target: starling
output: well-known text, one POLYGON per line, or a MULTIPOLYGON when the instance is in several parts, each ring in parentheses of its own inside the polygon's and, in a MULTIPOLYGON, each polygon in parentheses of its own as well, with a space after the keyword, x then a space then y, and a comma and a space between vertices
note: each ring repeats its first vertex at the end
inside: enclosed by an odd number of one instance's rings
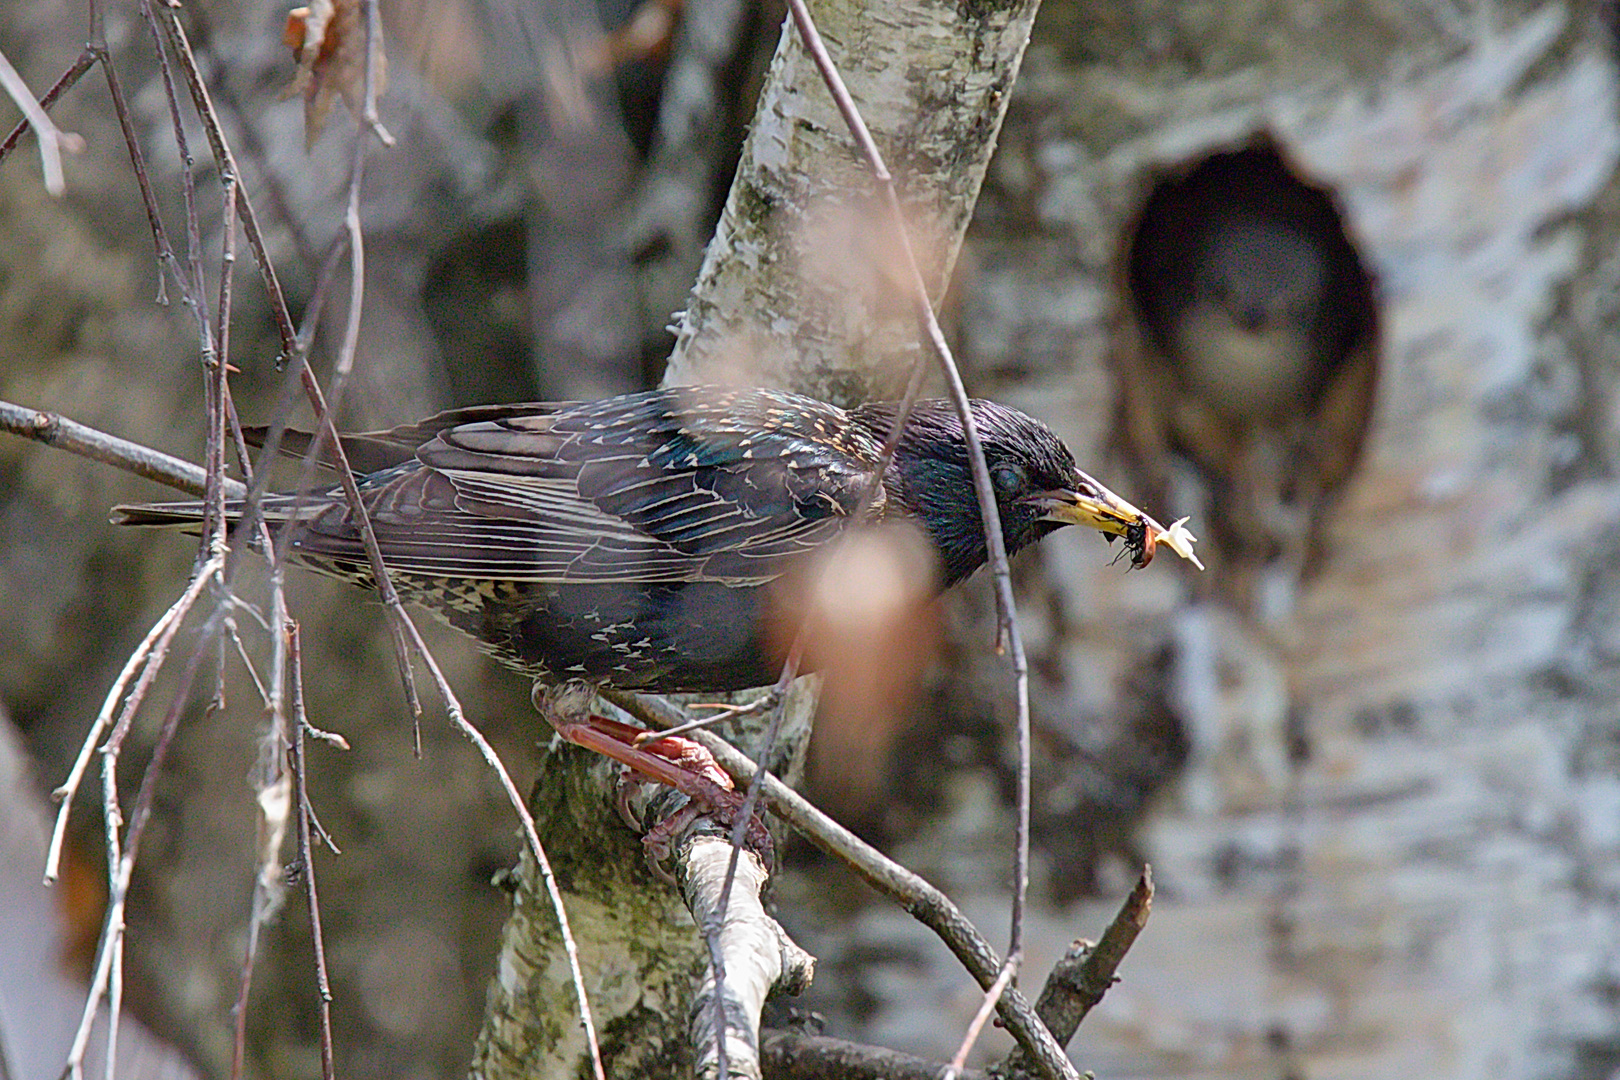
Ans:
MULTIPOLYGON (((415 425, 341 438, 397 592, 474 637, 500 661, 535 680, 535 704, 563 739, 610 756, 645 778, 686 793, 688 806, 643 836, 654 866, 685 819, 700 812, 735 821, 744 801, 705 750, 679 737, 643 743, 641 731, 591 713, 592 686, 628 691, 719 693, 774 683, 783 665, 778 586, 848 528, 875 479, 897 406, 875 403, 846 410, 803 396, 769 391, 676 387, 591 402, 483 406, 446 412, 415 425)), ((1065 446, 1045 425, 1011 409, 977 400, 972 405, 1010 554, 1071 522, 1124 538, 1136 566, 1146 564, 1159 540, 1191 559, 1190 537, 1178 522, 1167 530, 1079 470, 1065 446)), ((949 402, 924 401, 913 409, 871 502, 874 520, 912 520, 932 542, 943 587, 956 584, 988 561, 961 421, 949 402)), ((260 506, 268 527, 287 536, 292 560, 368 588, 375 584, 355 519, 340 486, 312 493, 267 495, 260 506)), ((203 503, 120 506, 122 524, 196 526, 204 516, 203 503)), ((307 453, 311 437, 288 431, 284 449, 307 453)), ((751 820, 749 844, 769 852, 769 834, 751 820)), ((239 520, 244 506, 233 501, 226 515, 239 520)))
MULTIPOLYGON (((342 438, 386 564, 398 593, 472 636, 503 663, 543 683, 581 681, 634 691, 720 693, 773 683, 784 660, 767 629, 770 585, 845 530, 873 479, 897 406, 878 402, 845 410, 811 398, 776 391, 673 387, 590 402, 495 405, 447 411, 415 425, 342 438)), ((972 403, 1010 554, 1071 522, 1124 538, 1137 565, 1146 561, 1160 536, 1180 550, 1181 529, 1165 529, 1078 469, 1069 451, 1048 427, 1017 411, 981 399, 972 403)), ((921 526, 937 551, 941 585, 956 585, 988 560, 961 422, 949 401, 921 401, 913 409, 873 501, 873 519, 911 518, 921 526)), ((294 562, 372 588, 372 575, 352 511, 336 486, 315 493, 266 495, 262 513, 273 532, 296 526, 288 551, 294 562)), ((196 525, 203 503, 120 506, 123 525, 196 525)), ((301 454, 311 437, 289 431, 285 449, 301 454)))
POLYGON ((1329 306, 1330 263, 1319 237, 1285 223, 1239 212, 1223 212, 1208 219, 1197 237, 1198 252, 1189 263, 1185 295, 1172 297, 1167 313, 1171 350, 1184 384, 1229 424, 1271 420, 1310 399, 1338 356, 1342 343, 1324 329, 1333 311, 1329 306))

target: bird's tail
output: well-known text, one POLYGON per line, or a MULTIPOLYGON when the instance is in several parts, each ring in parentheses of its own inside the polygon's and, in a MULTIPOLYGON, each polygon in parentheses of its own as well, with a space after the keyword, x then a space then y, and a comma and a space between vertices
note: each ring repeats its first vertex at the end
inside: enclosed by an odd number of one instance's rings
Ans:
MULTIPOLYGON (((207 516, 207 504, 201 501, 186 501, 143 504, 123 504, 112 507, 112 523, 117 525, 198 530, 207 516)), ((261 517, 272 529, 290 522, 312 518, 327 508, 327 504, 312 496, 269 494, 261 502, 261 517)), ((224 512, 227 523, 234 526, 243 516, 246 504, 244 500, 234 499, 224 502, 224 512)))
MULTIPOLYGON (((175 502, 147 504, 123 504, 112 507, 112 524, 146 527, 180 527, 200 525, 205 515, 205 505, 201 502, 175 502)), ((241 515, 239 506, 231 520, 236 520, 241 515)), ((231 514, 231 505, 227 502, 227 514, 231 514)))

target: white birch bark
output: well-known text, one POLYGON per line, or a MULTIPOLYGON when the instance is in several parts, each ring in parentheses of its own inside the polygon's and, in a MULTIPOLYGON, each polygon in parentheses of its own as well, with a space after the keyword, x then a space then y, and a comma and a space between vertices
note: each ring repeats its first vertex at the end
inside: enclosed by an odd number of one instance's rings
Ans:
MULTIPOLYGON (((1487 1078, 1609 1076, 1620 1061, 1620 780, 1616 780, 1620 585, 1615 343, 1617 96, 1613 39, 1587 6, 1451 5, 1353 14, 1330 4, 1277 7, 1259 34, 1247 3, 1222 16, 1145 5, 1034 51, 1021 90, 1029 154, 1007 160, 998 180, 1032 209, 1030 232, 987 236, 965 351, 979 373, 1040 406, 1100 470, 1114 389, 1106 363, 1117 246, 1150 176, 1269 129, 1303 170, 1339 194, 1351 234, 1378 280, 1383 333, 1380 381, 1364 456, 1332 518, 1321 572, 1301 584, 1291 628, 1273 634, 1222 602, 1197 603, 1155 572, 1123 578, 1056 537, 1040 549, 1053 606, 1026 605, 1040 722, 1080 744, 1130 705, 1120 689, 1168 641, 1183 688, 1175 707, 1192 745, 1186 771, 1139 835, 1160 887, 1152 918, 1115 988, 1082 1030, 1077 1054, 1101 1075, 1487 1078), (1136 44, 1115 54, 1090 35, 1105 31, 1136 44)), ((1071 912, 1057 926, 1097 921, 1071 912)))
MULTIPOLYGON (((679 327, 667 379, 674 382, 723 381, 784 387, 843 402, 896 394, 906 381, 902 363, 920 354, 920 340, 873 177, 796 34, 784 31, 722 219, 679 327)), ((995 141, 1034 15, 1035 4, 874 3, 840 0, 813 6, 817 24, 896 180, 936 305, 954 265, 995 141)))
MULTIPOLYGON (((894 390, 906 377, 900 363, 919 355, 919 332, 892 264, 893 246, 882 242, 883 220, 871 176, 796 35, 784 32, 724 215, 681 324, 667 380, 776 385, 843 401, 894 390)), ((1026 0, 1011 5, 922 2, 871 4, 844 0, 811 5, 815 18, 899 183, 935 295, 947 280, 976 199, 1036 7, 1026 0)), ((651 877, 622 843, 604 858, 599 831, 616 829, 603 812, 602 785, 557 776, 555 755, 542 784, 567 796, 540 795, 536 813, 564 811, 543 836, 579 854, 555 856, 568 865, 585 854, 590 870, 564 882, 585 962, 599 1031, 609 1031, 608 1072, 614 1076, 659 1077, 689 1075, 688 1006, 703 962, 701 942, 677 893, 651 877)), ((554 929, 527 859, 471 1073, 482 1078, 587 1074, 588 1061, 560 964, 554 929)), ((781 755, 795 761, 808 731, 809 701, 794 701, 781 755)))

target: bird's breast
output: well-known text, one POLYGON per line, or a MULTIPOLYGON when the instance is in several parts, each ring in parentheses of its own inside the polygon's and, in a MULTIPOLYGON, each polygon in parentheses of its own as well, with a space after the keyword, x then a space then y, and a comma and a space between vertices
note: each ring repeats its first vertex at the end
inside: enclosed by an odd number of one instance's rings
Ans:
POLYGON ((777 676, 781 662, 769 645, 766 586, 696 582, 656 585, 604 582, 527 585, 509 583, 500 596, 484 602, 474 624, 462 626, 488 645, 498 659, 534 677, 608 682, 624 690, 723 692, 770 684, 777 676))
POLYGON ((1194 304, 1183 312, 1175 328, 1174 342, 1178 372, 1186 388, 1230 422, 1241 424, 1270 420, 1295 408, 1310 387, 1315 361, 1311 334, 1307 326, 1284 323, 1250 330, 1238 325, 1228 313, 1206 304, 1194 304))

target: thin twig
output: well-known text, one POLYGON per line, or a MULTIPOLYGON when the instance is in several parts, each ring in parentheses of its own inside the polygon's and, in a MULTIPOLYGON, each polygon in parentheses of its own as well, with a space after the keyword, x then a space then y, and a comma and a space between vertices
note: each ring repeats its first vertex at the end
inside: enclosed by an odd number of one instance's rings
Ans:
MULTIPOLYGON (((151 36, 168 105, 180 168, 187 244, 185 274, 177 261, 172 268, 181 290, 182 301, 192 311, 197 324, 205 368, 215 344, 209 321, 201 259, 200 222, 196 208, 195 161, 182 117, 179 97, 152 0, 143 0, 140 9, 151 36)), ((222 176, 236 174, 220 163, 222 176)))
MULTIPOLYGON (((272 676, 266 700, 270 726, 261 739, 254 781, 259 821, 258 868, 252 896, 247 941, 244 952, 239 993, 235 1013, 235 1040, 233 1049, 231 1078, 237 1080, 243 1073, 246 1050, 247 1007, 262 934, 285 899, 281 855, 287 832, 288 817, 295 805, 295 794, 287 756, 292 737, 285 701, 284 647, 273 639, 280 635, 272 634, 275 671, 272 676)), ((218 557, 223 558, 223 532, 215 548, 218 557)), ((227 226, 234 227, 234 218, 226 217, 227 226)), ((278 604, 278 615, 285 616, 278 604)))
POLYGON ((46 860, 45 881, 48 885, 58 878, 62 847, 72 803, 102 734, 113 722, 113 715, 131 680, 139 676, 134 689, 130 693, 131 700, 138 703, 163 665, 170 645, 184 617, 195 604, 202 591, 215 579, 220 567, 212 562, 198 569, 185 591, 154 624, 129 658, 109 692, 84 741, 66 780, 52 794, 60 804, 46 860))
MULTIPOLYGON (((213 105, 179 14, 182 9, 179 5, 164 5, 160 22, 176 56, 217 166, 221 173, 240 174, 213 105)), ((244 191, 237 201, 237 209, 249 247, 253 254, 268 295, 269 307, 280 337, 284 355, 290 358, 297 352, 296 336, 279 279, 269 257, 251 200, 244 191)))
MULTIPOLYGON (((0 429, 119 468, 195 496, 203 496, 207 488, 207 472, 193 463, 97 430, 55 413, 0 401, 0 429)), ((246 487, 228 478, 225 483, 226 495, 237 499, 246 493, 246 487)))
MULTIPOLYGON (((118 1036, 121 1025, 121 1012, 124 982, 124 936, 121 928, 117 939, 118 947, 114 953, 108 998, 107 1028, 103 1067, 103 1080, 115 1080, 118 1055, 118 1036)), ((124 887, 127 893, 127 882, 124 887)))
POLYGON ((1018 959, 1012 956, 1003 965, 992 985, 985 990, 980 1005, 968 1027, 956 1053, 942 1075, 942 1080, 958 1080, 966 1065, 966 1059, 1003 994, 1011 983, 1018 970, 1018 959))
MULTIPOLYGON (((1066 1044, 1072 1037, 1079 1024, 1115 982, 1118 967, 1144 927, 1151 911, 1154 890, 1150 868, 1145 866, 1137 883, 1095 945, 1083 940, 1075 943, 1050 972, 1035 1005, 1037 1014, 1059 1042, 1066 1044)), ((1028 1071, 1029 1058, 1020 1046, 1006 1059, 1005 1070, 1008 1075, 1016 1076, 1028 1071)))
POLYGON ((295 790, 297 833, 296 859, 304 879, 307 904, 310 918, 321 1030, 320 1047, 323 1080, 335 1080, 334 1047, 330 1008, 332 996, 327 968, 311 840, 311 820, 313 816, 307 793, 304 748, 306 734, 312 730, 307 719, 302 686, 301 650, 298 623, 289 619, 285 628, 290 654, 289 674, 292 689, 293 734, 289 755, 295 790))
POLYGON ((365 31, 367 50, 367 57, 363 80, 363 100, 361 126, 372 133, 384 147, 394 147, 395 138, 380 122, 378 107, 378 88, 379 58, 382 36, 378 5, 375 0, 362 0, 366 23, 365 31))
MULTIPOLYGON (((88 45, 58 80, 39 100, 40 109, 49 109, 62 93, 73 86, 96 62, 98 53, 88 45)), ((0 162, 17 145, 24 133, 33 127, 25 116, 0 143, 0 162)))
POLYGON ((211 482, 206 498, 208 508, 205 517, 205 542, 210 553, 223 553, 226 543, 225 497, 222 484, 225 474, 225 447, 228 427, 230 319, 236 252, 235 200, 238 188, 234 174, 222 176, 222 222, 224 238, 214 347, 204 355, 204 366, 209 384, 208 406, 207 469, 211 482))
MULTIPOLYGON (((605 1075, 578 956, 560 894, 531 815, 500 759, 480 732, 467 721, 458 699, 404 607, 391 581, 354 474, 337 433, 332 412, 301 347, 274 268, 267 251, 251 199, 241 192, 236 204, 247 241, 269 295, 269 306, 281 338, 283 354, 294 363, 322 433, 329 439, 333 462, 348 504, 353 510, 379 597, 389 612, 402 672, 413 713, 421 710, 410 676, 408 653, 404 647, 407 641, 430 672, 455 727, 474 742, 500 782, 519 819, 543 877, 559 924, 592 1054, 594 1074, 601 1080, 605 1075)), ((177 57, 220 171, 238 173, 177 10, 166 9, 163 25, 177 57)), ((368 15, 367 93, 374 103, 376 55, 375 15, 368 15)))
MULTIPOLYGON (((332 419, 319 388, 307 366, 249 198, 239 188, 233 202, 270 297, 270 307, 281 336, 283 354, 297 362, 298 374, 324 428, 332 438, 345 492, 363 524, 370 559, 386 603, 395 617, 396 637, 406 636, 430 669, 456 727, 475 743, 499 779, 523 826, 523 831, 545 879, 550 899, 559 920, 575 987, 580 997, 581 1019, 589 1035, 597 1077, 605 1076, 575 946, 556 882, 527 807, 492 748, 468 722, 440 669, 404 612, 389 582, 350 468, 331 427, 332 419)), ((89 1020, 115 972, 120 970, 123 929, 122 908, 135 845, 119 843, 116 781, 104 761, 104 777, 109 793, 104 806, 108 829, 113 900, 96 970, 95 986, 86 1001, 87 1017, 70 1056, 69 1073, 80 1075, 89 1020)), ((183 291, 187 283, 163 229, 114 65, 108 61, 100 6, 91 2, 91 55, 102 60, 116 112, 125 136, 161 259, 183 291)), ((178 60, 222 177, 238 174, 175 6, 167 7, 157 17, 178 60)), ((108 711, 114 707, 130 677, 139 669, 138 694, 127 703, 125 713, 109 738, 109 750, 120 740, 128 718, 155 671, 154 654, 165 652, 185 610, 192 606, 206 579, 218 576, 221 567, 212 563, 195 575, 194 587, 148 637, 154 648, 147 649, 142 660, 132 659, 109 701, 108 711)), ((18 410, 15 431, 98 458, 110 453, 104 449, 92 449, 93 441, 71 438, 75 433, 49 414, 18 410)), ((192 467, 178 470, 148 464, 134 470, 202 496, 208 489, 207 471, 192 467)), ((139 447, 119 446, 110 452, 113 463, 125 466, 140 458, 139 447)), ((234 498, 245 494, 242 486, 224 479, 219 484, 234 498)), ((85 760, 108 723, 98 722, 87 745, 85 760)), ((143 782, 143 790, 150 790, 159 758, 157 754, 143 782)), ((77 786, 77 774, 65 788, 77 786)), ((178 719, 178 704, 171 714, 178 719)), ((379 138, 387 134, 377 126, 379 138)), ((368 68, 376 61, 368 56, 368 68)), ((54 873, 54 859, 48 867, 54 873)))
MULTIPOLYGON (((67 1060, 67 1074, 79 1080, 91 1030, 104 997, 110 1004, 108 1023, 113 1031, 118 1027, 126 908, 130 882, 155 795, 156 781, 203 658, 207 655, 211 632, 203 633, 181 674, 173 699, 161 725, 125 829, 121 834, 124 817, 119 801, 116 772, 122 745, 140 701, 133 694, 118 722, 114 724, 102 751, 103 813, 108 851, 108 896, 107 913, 92 983, 67 1060)), ((107 1080, 111 1080, 117 1045, 109 1035, 107 1080)), ((219 568, 210 564, 212 574, 219 568)))
POLYGON ((522 829, 545 886, 549 901, 558 920, 559 930, 580 1010, 580 1020, 592 1054, 593 1074, 597 1080, 606 1079, 593 1017, 587 995, 577 947, 563 902, 561 890, 541 841, 532 815, 494 748, 480 731, 469 722, 442 671, 413 624, 408 621, 403 625, 433 679, 455 728, 473 743, 497 779, 519 818, 522 829))
POLYGON ((184 285, 178 262, 168 239, 146 167, 140 140, 135 131, 129 108, 106 42, 104 22, 100 3, 91 0, 91 33, 88 47, 100 60, 117 120, 131 159, 132 171, 141 195, 155 245, 158 264, 158 303, 167 303, 166 271, 173 274, 177 284, 184 285))

